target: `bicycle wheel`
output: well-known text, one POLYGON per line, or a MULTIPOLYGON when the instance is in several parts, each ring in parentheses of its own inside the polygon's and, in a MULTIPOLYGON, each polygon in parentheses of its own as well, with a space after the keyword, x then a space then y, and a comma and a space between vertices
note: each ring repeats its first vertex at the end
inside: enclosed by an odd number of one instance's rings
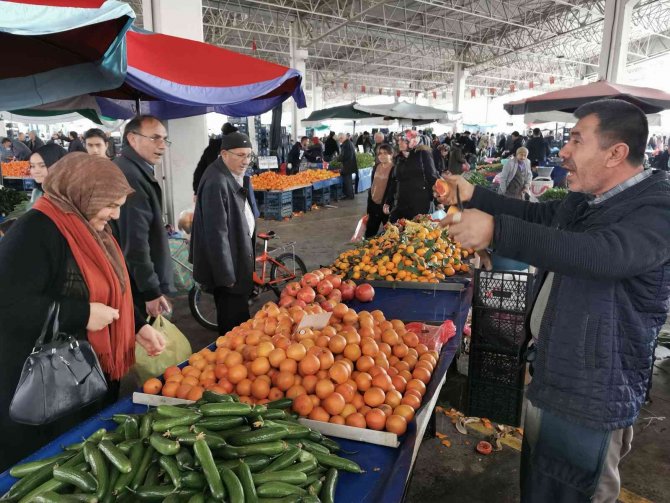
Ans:
POLYGON ((299 280, 303 275, 307 273, 307 269, 302 259, 292 252, 288 252, 282 254, 274 259, 288 269, 287 271, 277 266, 277 264, 273 263, 270 272, 270 277, 271 281, 279 280, 279 282, 271 285, 271 288, 279 298, 281 291, 287 282, 299 280))
POLYGON ((189 307, 194 318, 204 328, 214 331, 218 331, 217 315, 215 302, 213 295, 202 290, 199 285, 195 284, 189 292, 189 307))

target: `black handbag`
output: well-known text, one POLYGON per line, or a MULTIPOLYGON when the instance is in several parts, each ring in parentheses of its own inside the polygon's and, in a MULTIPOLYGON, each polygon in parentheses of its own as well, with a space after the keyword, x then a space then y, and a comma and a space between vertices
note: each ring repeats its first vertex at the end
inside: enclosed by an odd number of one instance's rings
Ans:
POLYGON ((33 425, 47 424, 61 417, 77 410, 104 396, 107 391, 107 383, 97 357, 88 341, 79 341, 75 337, 60 332, 58 318, 61 305, 54 302, 50 307, 40 336, 36 342, 32 352, 25 361, 20 378, 10 406, 9 415, 15 422, 33 425), (48 342, 45 337, 52 326, 51 338, 48 342))

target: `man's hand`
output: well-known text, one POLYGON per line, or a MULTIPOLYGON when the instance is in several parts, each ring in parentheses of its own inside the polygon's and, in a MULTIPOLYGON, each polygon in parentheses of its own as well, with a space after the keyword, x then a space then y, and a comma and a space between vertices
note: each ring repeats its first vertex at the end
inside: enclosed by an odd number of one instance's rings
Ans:
POLYGON ((458 187, 460 196, 461 202, 465 203, 471 199, 474 192, 474 185, 467 181, 460 175, 452 175, 445 172, 442 177, 449 185, 450 190, 447 195, 441 197, 436 193, 433 194, 436 200, 441 204, 447 206, 456 205, 458 201, 457 200, 456 187, 458 187))
POLYGON ((149 301, 145 303, 146 307, 147 314, 152 317, 156 317, 160 315, 165 312, 170 314, 171 310, 171 307, 168 301, 164 296, 161 296, 156 299, 149 301))
POLYGON ((384 204, 382 210, 382 211, 385 215, 389 215, 390 213, 390 206, 388 204, 384 204))
POLYGON ((136 335, 136 339, 137 343, 144 348, 149 356, 156 356, 160 354, 164 351, 166 344, 165 338, 163 334, 155 329, 150 325, 144 325, 136 335))
POLYGON ((467 209, 460 213, 449 215, 439 222, 440 227, 449 227, 449 234, 452 238, 460 243, 462 247, 480 250, 487 248, 490 244, 493 238, 494 230, 494 218, 490 215, 477 209, 467 209))

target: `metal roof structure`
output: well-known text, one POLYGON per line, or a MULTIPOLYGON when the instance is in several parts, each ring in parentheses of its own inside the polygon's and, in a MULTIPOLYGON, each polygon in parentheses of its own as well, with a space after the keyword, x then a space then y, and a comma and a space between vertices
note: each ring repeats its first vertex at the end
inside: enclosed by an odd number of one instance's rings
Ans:
MULTIPOLYGON (((456 64, 467 70, 466 94, 503 94, 515 89, 554 85, 567 87, 596 77, 603 35, 605 0, 203 0, 204 41, 289 66, 291 38, 297 37, 300 46, 308 50, 306 81, 310 87, 313 78, 323 88, 325 102, 360 98, 363 85, 367 94, 421 93, 446 95, 453 88, 456 64)), ((642 0, 634 6, 627 59, 629 67, 670 52, 670 0, 642 0)), ((140 15, 141 0, 130 1, 140 15)))

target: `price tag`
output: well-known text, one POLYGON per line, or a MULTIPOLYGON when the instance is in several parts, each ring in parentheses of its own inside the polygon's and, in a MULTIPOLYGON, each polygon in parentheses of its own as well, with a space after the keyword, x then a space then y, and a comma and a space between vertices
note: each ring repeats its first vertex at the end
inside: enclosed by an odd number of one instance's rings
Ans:
POLYGON ((312 314, 308 314, 304 315, 296 330, 297 331, 306 328, 321 330, 327 326, 332 315, 332 312, 326 312, 324 313, 312 314))

